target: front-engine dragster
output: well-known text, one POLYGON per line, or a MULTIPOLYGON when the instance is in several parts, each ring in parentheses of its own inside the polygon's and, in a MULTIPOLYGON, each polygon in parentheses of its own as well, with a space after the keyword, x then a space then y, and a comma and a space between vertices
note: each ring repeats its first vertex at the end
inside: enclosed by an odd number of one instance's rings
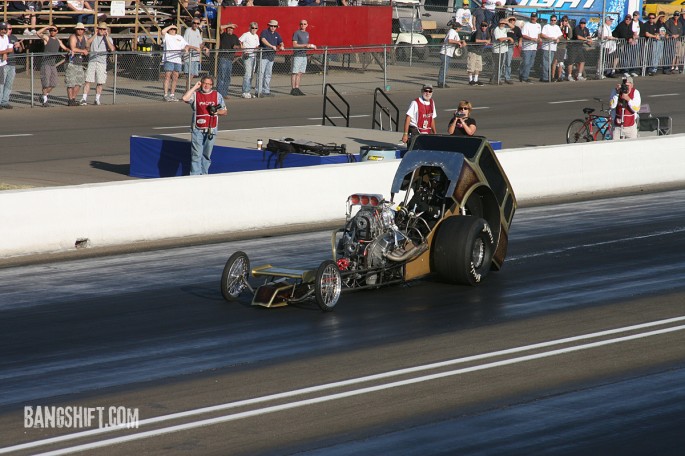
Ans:
POLYGON ((391 197, 387 200, 380 194, 355 193, 347 198, 346 225, 331 234, 332 259, 323 261, 316 270, 301 270, 264 265, 252 268, 245 252, 236 252, 227 260, 221 282, 222 295, 229 301, 237 300, 243 291, 251 291, 253 305, 275 307, 314 299, 322 310, 329 311, 336 305, 342 292, 406 282, 432 274, 449 283, 476 285, 492 270, 500 270, 506 257, 509 229, 516 207, 515 196, 508 180, 491 146, 484 138, 428 135, 417 137, 399 164, 391 188, 391 197), (264 281, 254 288, 248 280, 250 276, 264 281), (401 202, 394 201, 401 195, 401 202))

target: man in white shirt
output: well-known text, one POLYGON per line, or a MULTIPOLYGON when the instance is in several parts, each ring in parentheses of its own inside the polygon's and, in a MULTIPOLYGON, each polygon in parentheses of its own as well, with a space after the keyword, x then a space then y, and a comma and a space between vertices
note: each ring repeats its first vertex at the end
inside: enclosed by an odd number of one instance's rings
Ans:
POLYGON ((258 22, 251 22, 249 25, 249 31, 242 34, 239 39, 243 50, 242 58, 245 70, 244 75, 244 79, 242 89, 242 97, 247 99, 252 98, 251 91, 251 81, 254 73, 256 62, 256 56, 255 51, 259 46, 260 42, 257 34, 258 28, 258 22))
POLYGON ((457 31, 461 26, 461 24, 455 20, 451 20, 451 27, 444 38, 442 47, 440 51, 440 59, 441 63, 437 85, 438 88, 448 88, 446 81, 447 74, 451 60, 454 56, 457 48, 461 48, 467 45, 465 41, 461 40, 457 31))
MULTIPOLYGON (((186 29, 182 38, 192 47, 200 49, 204 49, 202 34, 200 29, 201 19, 195 16, 191 23, 191 28, 186 29)), ((191 80, 199 75, 200 65, 200 60, 201 56, 199 52, 195 52, 191 50, 190 54, 185 56, 183 71, 187 74, 189 79, 191 80)))
POLYGON ((8 24, 3 22, 4 23, 0 23, 0 95, 3 93, 6 76, 8 54, 13 53, 14 49, 9 40, 8 35, 9 31, 8 30, 9 27, 8 24))
POLYGON ((491 78, 491 81, 501 85, 503 78, 510 83, 512 82, 506 78, 506 70, 508 52, 508 48, 514 44, 514 39, 508 36, 509 29, 507 19, 501 18, 498 23, 498 27, 493 30, 493 57, 494 61, 498 66, 497 74, 491 78))
POLYGON ((525 24, 522 29, 522 35, 523 43, 521 55, 522 59, 519 74, 519 81, 527 83, 532 83, 529 78, 531 69, 534 62, 540 40, 541 28, 540 24, 537 21, 537 13, 533 12, 530 17, 530 21, 525 24))
POLYGON ((551 63, 553 62, 559 40, 562 35, 561 29, 558 25, 558 20, 556 15, 552 15, 548 24, 543 27, 540 36, 542 40, 542 60, 541 75, 540 82, 550 82, 551 79, 550 74, 551 63))

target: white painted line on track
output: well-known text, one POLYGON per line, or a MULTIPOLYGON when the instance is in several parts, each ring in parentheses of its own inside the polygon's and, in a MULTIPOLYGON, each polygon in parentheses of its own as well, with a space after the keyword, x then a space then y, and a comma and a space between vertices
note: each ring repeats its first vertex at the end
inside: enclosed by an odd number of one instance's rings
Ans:
POLYGON ((677 96, 681 95, 677 93, 672 93, 670 94, 656 94, 646 96, 648 97, 667 97, 673 96, 677 96))
MULTIPOLYGON (((367 387, 310 399, 297 401, 173 426, 95 442, 43 453, 45 455, 59 455, 88 450, 146 438, 275 412, 345 398, 482 370, 565 354, 618 343, 685 330, 685 325, 681 325, 609 339, 532 354, 414 378, 367 387)), ((507 355, 623 333, 641 330, 685 321, 685 316, 681 316, 565 338, 434 363, 412 367, 295 390, 213 406, 166 415, 139 421, 139 426, 261 403, 286 398, 408 374, 507 355)), ((0 449, 1 454, 38 447, 125 429, 125 425, 85 431, 17 445, 0 449)))
POLYGON ((548 102, 548 104, 559 104, 570 103, 585 102, 590 101, 587 99, 579 99, 575 100, 564 100, 558 101, 548 102))
POLYGON ((20 137, 35 136, 32 134, 9 134, 7 135, 0 135, 0 138, 15 137, 20 137))
POLYGON ((547 255, 553 254, 557 254, 582 248, 587 248, 633 241, 641 239, 648 239, 654 237, 675 234, 685 232, 685 227, 681 227, 671 230, 667 230, 638 236, 634 236, 595 243, 585 244, 556 249, 549 250, 523 255, 507 257, 507 261, 515 261, 547 255))
MULTIPOLYGON (((353 118, 359 118, 370 117, 370 115, 351 115, 348 117, 353 118)), ((329 117, 327 118, 334 119, 341 119, 345 117, 339 116, 332 116, 334 117, 329 117)), ((316 117, 314 118, 307 118, 307 120, 321 120, 321 117, 316 117)))

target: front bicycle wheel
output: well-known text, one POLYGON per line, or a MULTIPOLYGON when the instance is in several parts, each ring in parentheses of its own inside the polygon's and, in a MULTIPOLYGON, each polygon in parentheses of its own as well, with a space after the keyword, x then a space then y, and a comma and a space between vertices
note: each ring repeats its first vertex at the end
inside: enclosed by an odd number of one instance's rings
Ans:
POLYGON ((567 143, 588 142, 593 141, 593 139, 589 127, 585 121, 581 119, 574 119, 570 124, 567 130, 566 139, 567 143))

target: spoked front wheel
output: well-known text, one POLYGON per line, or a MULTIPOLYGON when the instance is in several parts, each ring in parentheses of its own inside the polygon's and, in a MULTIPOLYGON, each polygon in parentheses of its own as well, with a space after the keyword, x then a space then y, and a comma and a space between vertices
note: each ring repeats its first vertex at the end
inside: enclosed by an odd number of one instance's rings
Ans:
POLYGON ((248 276, 250 269, 250 265, 248 257, 244 252, 239 251, 232 254, 227 261, 222 274, 221 283, 221 291, 224 298, 230 302, 236 301, 244 289, 249 288, 248 280, 248 276))
POLYGON ((340 271, 336 263, 330 259, 321 263, 316 273, 315 286, 315 296, 318 306, 324 311, 331 311, 337 303, 341 294, 342 282, 340 271))
POLYGON ((589 128, 585 121, 581 119, 574 119, 570 124, 567 130, 567 143, 588 142, 593 141, 593 138, 589 128))

